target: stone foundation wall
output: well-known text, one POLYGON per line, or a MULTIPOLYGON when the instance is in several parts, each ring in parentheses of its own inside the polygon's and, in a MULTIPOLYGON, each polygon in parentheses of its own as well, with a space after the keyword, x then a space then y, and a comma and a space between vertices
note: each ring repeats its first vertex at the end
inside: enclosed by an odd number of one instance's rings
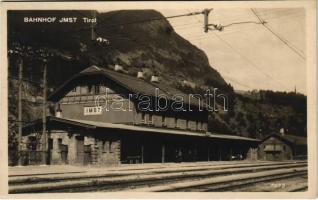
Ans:
POLYGON ((53 148, 51 152, 51 164, 61 164, 82 165, 86 164, 97 165, 113 165, 120 164, 120 154, 121 146, 120 137, 110 136, 105 133, 102 137, 100 136, 96 137, 93 133, 69 133, 65 131, 59 130, 51 131, 50 137, 53 141, 53 148), (77 136, 83 136, 84 140, 83 144, 85 147, 85 151, 82 156, 86 159, 79 159, 78 150, 78 146, 77 136), (66 161, 62 159, 62 154, 66 155, 66 161), (62 145, 65 148, 61 148, 62 145), (67 152, 64 150, 67 149, 67 152))
POLYGON ((99 138, 95 140, 95 143, 93 147, 92 158, 92 164, 99 165, 115 165, 120 164, 120 160, 121 142, 119 138, 117 137, 111 137, 107 137, 99 138))

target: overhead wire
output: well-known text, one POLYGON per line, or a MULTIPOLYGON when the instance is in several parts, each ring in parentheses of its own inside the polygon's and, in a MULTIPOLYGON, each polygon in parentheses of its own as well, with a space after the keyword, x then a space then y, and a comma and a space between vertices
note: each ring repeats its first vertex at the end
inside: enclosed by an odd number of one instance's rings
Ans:
MULTIPOLYGON (((253 89, 252 87, 245 85, 247 84, 241 83, 240 82, 235 80, 231 78, 226 75, 224 76, 228 78, 227 79, 231 81, 232 82, 234 82, 246 88, 253 89)), ((210 37, 205 37, 201 38, 197 38, 200 40, 204 39, 208 39, 210 37)), ((202 21, 195 16, 194 16, 198 21, 198 22, 202 23, 202 21)), ((192 39, 191 41, 193 41, 192 39)))
MULTIPOLYGON (((281 82, 275 79, 270 75, 264 72, 257 66, 248 58, 242 54, 238 51, 230 44, 218 35, 215 33, 213 34, 220 40, 226 44, 231 49, 238 54, 244 59, 252 66, 264 75, 273 80, 282 86, 287 88, 286 86, 281 83, 279 83, 281 82)), ((201 39, 206 39, 204 38, 198 38, 201 39)), ((198 21, 200 22, 199 18, 198 21)))
MULTIPOLYGON (((241 27, 241 25, 239 29, 234 28, 228 29, 228 28, 223 30, 222 35, 233 34, 244 32, 250 31, 252 30, 259 29, 258 27, 252 26, 245 26, 241 27)), ((288 18, 287 17, 284 21, 283 19, 279 19, 278 18, 279 22, 275 22, 276 25, 277 23, 278 27, 281 23, 282 25, 287 23, 289 22, 291 23, 289 18, 288 18), (288 19, 288 21, 287 22, 285 21, 287 19, 288 19)), ((175 30, 180 30, 191 29, 189 28, 193 29, 193 27, 186 27, 183 29, 177 29, 175 30)), ((197 27, 198 29, 203 27, 197 27)), ((296 17, 295 15, 294 17, 296 17)), ((247 23, 246 25, 248 25, 247 23)), ((234 25, 233 27, 235 27, 234 25)), ((185 35, 184 33, 183 35, 185 35)), ((191 39, 190 37, 189 39, 191 39)))
POLYGON ((230 81, 235 83, 244 87, 252 90, 256 88, 253 88, 245 84, 233 79, 227 75, 225 75, 223 74, 224 77, 230 81))
POLYGON ((281 86, 282 86, 286 89, 288 89, 288 87, 284 85, 284 84, 277 80, 267 73, 266 73, 259 67, 247 57, 244 55, 230 44, 230 43, 225 40, 217 34, 213 32, 212 32, 217 38, 225 44, 231 49, 238 54, 238 55, 249 63, 249 66, 251 66, 258 71, 267 77, 271 79, 277 83, 281 86))
POLYGON ((221 26, 225 28, 226 27, 233 26, 234 25, 249 24, 261 24, 261 22, 249 21, 244 21, 240 22, 234 22, 229 24, 223 25, 221 26))
MULTIPOLYGON (((220 18, 223 24, 224 23, 229 21, 232 22, 242 18, 245 19, 250 19, 251 17, 251 16, 248 12, 246 15, 246 11, 244 14, 238 14, 236 15, 231 13, 231 15, 225 15, 221 13, 218 14, 222 16, 220 18)), ((267 19, 272 19, 279 18, 287 16, 291 16, 291 17, 296 14, 300 14, 300 10, 298 9, 294 11, 285 12, 277 11, 273 11, 272 16, 270 17, 264 17, 267 19)), ((262 11, 265 13, 266 15, 266 11, 262 11)), ((254 15, 253 12, 252 15, 254 15)), ((250 9, 245 9, 248 10, 250 9)))
POLYGON ((292 46, 289 41, 277 33, 269 26, 265 23, 264 24, 264 20, 257 14, 255 10, 251 8, 251 10, 258 19, 266 29, 270 32, 275 36, 288 47, 299 56, 304 60, 305 60, 305 56, 300 52, 299 51, 297 48, 292 46))

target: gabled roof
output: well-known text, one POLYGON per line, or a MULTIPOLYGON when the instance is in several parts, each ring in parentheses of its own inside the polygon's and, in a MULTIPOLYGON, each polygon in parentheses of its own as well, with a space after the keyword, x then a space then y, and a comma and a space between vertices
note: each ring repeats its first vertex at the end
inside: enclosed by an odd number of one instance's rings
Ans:
POLYGON ((184 103, 193 105, 198 106, 199 102, 197 98, 192 98, 189 102, 189 96, 179 90, 168 85, 163 82, 158 83, 154 83, 148 82, 142 79, 118 72, 108 69, 98 67, 94 65, 87 68, 69 79, 62 85, 58 88, 49 96, 49 100, 53 101, 57 101, 61 98, 64 93, 63 89, 69 84, 76 79, 86 76, 97 75, 101 75, 108 79, 109 79, 115 82, 126 89, 135 94, 139 94, 143 95, 152 96, 154 97, 156 94, 156 88, 159 88, 159 94, 163 94, 167 96, 171 100, 173 101, 172 96, 177 94, 183 97, 184 103))
POLYGON ((262 143, 263 142, 271 137, 275 137, 284 141, 293 145, 307 145, 307 138, 305 137, 297 136, 288 134, 280 135, 282 134, 273 133, 269 135, 262 139, 262 143))
MULTIPOLYGON (((75 119, 61 118, 51 116, 47 118, 47 124, 53 129, 59 127, 57 124, 63 125, 68 127, 71 126, 88 129, 95 129, 99 128, 112 129, 122 130, 127 131, 128 134, 133 134, 133 131, 146 133, 153 134, 165 134, 172 135, 191 136, 220 139, 229 140, 245 141, 254 142, 259 142, 259 140, 251 138, 244 137, 232 135, 218 134, 204 133, 192 132, 194 131, 181 130, 162 128, 151 127, 139 126, 123 124, 118 124, 103 122, 92 121, 82 120, 75 119), (54 126, 50 126, 51 123, 54 126)), ((42 120, 37 120, 27 125, 22 129, 32 131, 34 126, 40 130, 42 127, 42 120)))
POLYGON ((296 135, 285 134, 283 137, 287 140, 297 145, 307 145, 307 137, 295 136, 296 135))

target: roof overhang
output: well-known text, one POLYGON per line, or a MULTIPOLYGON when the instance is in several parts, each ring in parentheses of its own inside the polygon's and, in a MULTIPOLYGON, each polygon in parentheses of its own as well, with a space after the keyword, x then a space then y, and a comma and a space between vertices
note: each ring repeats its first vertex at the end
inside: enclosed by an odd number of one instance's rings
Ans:
MULTIPOLYGON (((47 116, 46 119, 46 125, 48 129, 59 129, 63 127, 69 128, 86 129, 96 129, 97 127, 93 125, 87 124, 82 123, 71 120, 66 119, 64 118, 60 118, 52 116, 47 116)), ((26 124, 23 128, 23 134, 36 131, 42 131, 43 123, 43 119, 39 119, 26 124)))
MULTIPOLYGON (((122 124, 118 124, 103 122, 92 121, 72 119, 54 117, 50 116, 51 117, 47 117, 47 124, 50 125, 51 129, 58 128, 60 124, 65 127, 70 127, 83 129, 95 129, 99 128, 106 129, 114 129, 126 131, 128 133, 134 133, 130 131, 135 131, 144 133, 163 134, 173 135, 186 136, 191 136, 205 138, 228 140, 244 141, 253 142, 260 142, 260 140, 256 139, 238 136, 233 135, 219 134, 205 133, 201 133, 190 131, 170 129, 165 128, 148 127, 132 125, 122 124)), ((23 129, 28 132, 33 129, 37 130, 40 129, 41 131, 42 120, 38 120, 26 125, 23 129)))

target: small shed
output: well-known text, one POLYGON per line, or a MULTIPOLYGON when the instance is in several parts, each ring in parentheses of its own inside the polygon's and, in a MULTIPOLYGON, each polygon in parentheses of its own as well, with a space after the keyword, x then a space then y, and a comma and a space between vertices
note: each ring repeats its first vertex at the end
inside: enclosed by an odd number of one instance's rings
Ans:
POLYGON ((307 151, 307 138, 293 135, 281 134, 274 133, 265 137, 260 143, 258 149, 258 157, 260 160, 279 161, 285 160, 302 159, 306 159, 307 151))

